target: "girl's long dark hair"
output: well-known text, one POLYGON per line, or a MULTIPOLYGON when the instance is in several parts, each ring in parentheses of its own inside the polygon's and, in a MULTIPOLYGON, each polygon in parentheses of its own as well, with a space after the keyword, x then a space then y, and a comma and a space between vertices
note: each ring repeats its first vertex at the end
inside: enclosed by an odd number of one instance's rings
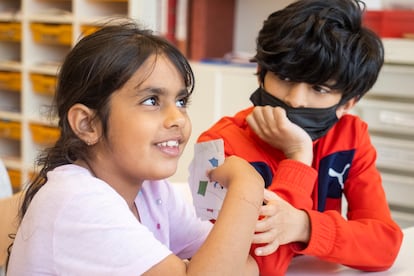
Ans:
MULTIPOLYGON (((102 124, 103 135, 106 136, 109 112, 108 103, 112 93, 122 87, 150 56, 165 55, 181 74, 190 96, 194 88, 194 76, 191 68, 186 58, 168 41, 146 29, 141 29, 137 23, 131 19, 123 18, 111 21, 102 26, 98 31, 82 38, 67 55, 59 71, 55 96, 51 111, 52 115, 58 117, 58 126, 60 130, 60 136, 54 145, 40 153, 36 161, 36 165, 40 170, 24 189, 19 215, 20 222, 26 213, 33 198, 47 181, 47 173, 59 166, 72 163, 77 160, 85 160, 88 153, 88 146, 85 142, 75 135, 70 126, 67 117, 69 109, 75 104, 80 103, 94 110, 97 117, 102 124)), ((144 78, 149 76, 152 72, 145 72, 144 78)), ((12 244, 8 250, 10 255, 12 244)))

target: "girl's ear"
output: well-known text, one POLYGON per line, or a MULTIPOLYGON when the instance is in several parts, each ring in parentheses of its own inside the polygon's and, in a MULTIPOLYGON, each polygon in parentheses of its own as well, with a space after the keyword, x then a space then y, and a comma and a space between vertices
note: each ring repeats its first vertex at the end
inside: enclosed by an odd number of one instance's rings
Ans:
POLYGON ((95 117, 95 111, 89 108, 82 104, 77 104, 73 105, 69 110, 68 115, 68 121, 74 133, 89 146, 96 144, 101 136, 100 129, 98 121, 95 117))

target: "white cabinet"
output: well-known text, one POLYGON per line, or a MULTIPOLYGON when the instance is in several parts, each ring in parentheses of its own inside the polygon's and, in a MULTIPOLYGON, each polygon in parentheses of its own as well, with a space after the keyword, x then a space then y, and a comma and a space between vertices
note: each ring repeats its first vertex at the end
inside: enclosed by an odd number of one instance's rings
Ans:
POLYGON ((64 57, 80 37, 83 32, 93 29, 93 25, 115 15, 132 17, 153 30, 157 30, 156 1, 148 0, 0 0, 0 156, 9 170, 14 183, 25 183, 34 168, 34 161, 38 153, 52 137, 56 136, 56 131, 50 127, 54 122, 50 120, 48 109, 52 100, 55 82, 55 75, 64 57))
POLYGON ((378 156, 377 165, 382 173, 383 183, 391 209, 396 217, 408 224, 414 225, 414 117, 414 41, 393 39, 385 39, 384 43, 385 47, 386 63, 382 69, 377 82, 372 89, 355 107, 355 111, 368 123, 373 143, 377 149, 378 156))

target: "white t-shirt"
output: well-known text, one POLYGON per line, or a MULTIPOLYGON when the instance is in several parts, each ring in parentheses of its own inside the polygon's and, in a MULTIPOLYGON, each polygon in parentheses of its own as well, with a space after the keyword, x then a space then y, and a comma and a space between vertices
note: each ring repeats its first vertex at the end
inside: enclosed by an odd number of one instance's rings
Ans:
POLYGON ((0 158, 0 198, 4 198, 12 195, 12 188, 9 176, 6 168, 2 160, 0 158))
POLYGON ((194 208, 177 194, 172 186, 166 181, 146 181, 136 199, 140 216, 141 224, 129 209, 124 199, 111 187, 101 180, 92 176, 88 170, 75 165, 64 165, 48 173, 48 181, 38 192, 32 201, 19 229, 13 247, 8 272, 9 276, 20 275, 140 275, 172 253, 182 258, 190 258, 204 241, 212 227, 211 223, 199 220, 195 215, 194 208))

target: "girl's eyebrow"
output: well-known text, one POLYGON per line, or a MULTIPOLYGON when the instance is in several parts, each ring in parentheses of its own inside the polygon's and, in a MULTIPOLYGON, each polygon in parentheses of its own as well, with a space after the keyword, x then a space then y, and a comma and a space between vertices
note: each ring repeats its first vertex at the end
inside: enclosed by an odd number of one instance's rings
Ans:
POLYGON ((160 95, 165 94, 165 91, 163 91, 164 89, 157 87, 144 87, 142 88, 138 86, 136 86, 136 94, 139 96, 149 94, 153 94, 160 95))
MULTIPOLYGON (((148 94, 164 95, 167 94, 167 89, 159 87, 144 87, 146 88, 138 89, 137 90, 137 95, 148 94)), ((178 97, 187 96, 190 94, 186 88, 181 88, 177 94, 178 97)))
POLYGON ((190 95, 189 91, 185 88, 183 88, 179 91, 178 96, 189 96, 190 95))

